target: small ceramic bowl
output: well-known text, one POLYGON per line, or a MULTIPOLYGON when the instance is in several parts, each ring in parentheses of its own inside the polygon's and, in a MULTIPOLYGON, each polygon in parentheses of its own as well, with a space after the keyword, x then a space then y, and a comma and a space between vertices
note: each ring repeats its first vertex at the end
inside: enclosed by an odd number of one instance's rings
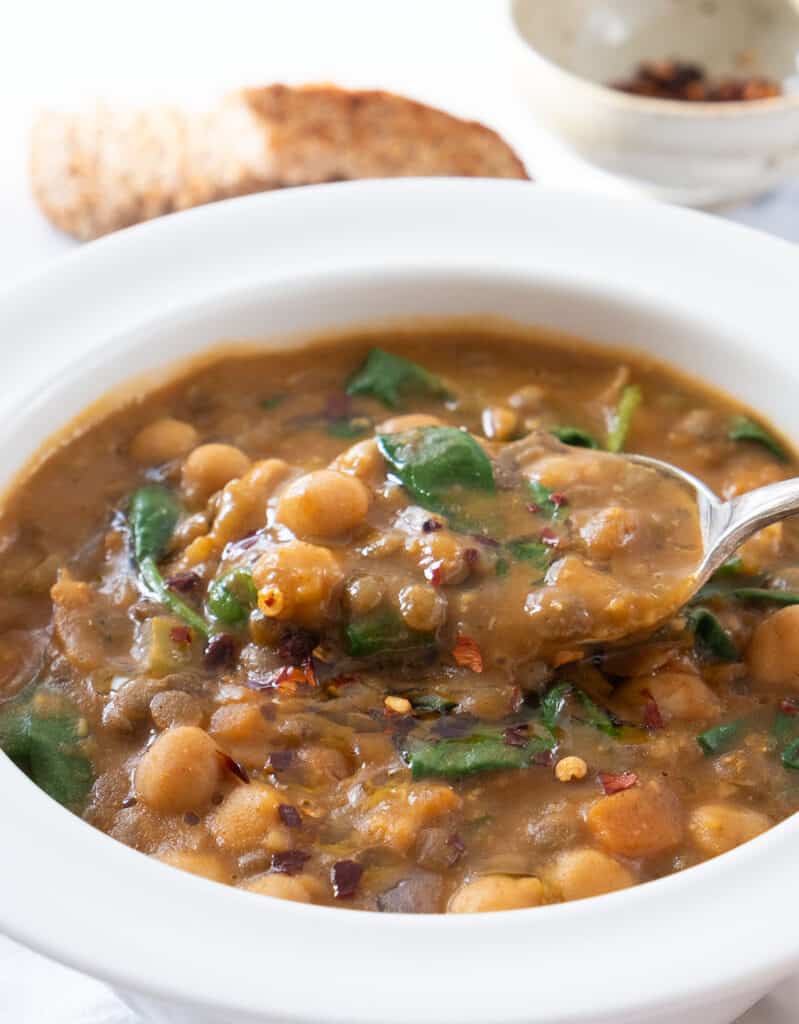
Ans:
POLYGON ((690 206, 709 207, 732 203, 761 193, 799 172, 799 0, 510 0, 508 8, 514 42, 516 79, 536 113, 580 156, 622 180, 634 190, 690 206), (751 101, 716 103, 653 99, 610 89, 608 83, 629 78, 642 60, 681 59, 702 65, 710 76, 763 76, 782 84, 782 96, 751 101))

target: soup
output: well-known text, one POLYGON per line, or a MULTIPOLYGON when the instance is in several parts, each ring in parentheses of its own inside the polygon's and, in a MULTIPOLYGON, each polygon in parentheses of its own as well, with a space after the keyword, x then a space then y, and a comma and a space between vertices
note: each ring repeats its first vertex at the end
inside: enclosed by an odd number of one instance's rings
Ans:
POLYGON ((663 613, 687 600, 703 546, 695 506, 682 485, 618 456, 627 450, 680 464, 726 497, 797 473, 795 456, 769 429, 724 395, 642 356, 514 332, 452 326, 362 335, 297 351, 227 352, 197 363, 166 383, 83 421, 49 448, 6 497, 0 528, 0 746, 42 789, 106 833, 168 864, 250 892, 306 902, 391 912, 466 912, 529 907, 605 893, 684 869, 757 835, 799 808, 799 575, 795 524, 775 524, 751 540, 686 607, 663 624, 663 613))

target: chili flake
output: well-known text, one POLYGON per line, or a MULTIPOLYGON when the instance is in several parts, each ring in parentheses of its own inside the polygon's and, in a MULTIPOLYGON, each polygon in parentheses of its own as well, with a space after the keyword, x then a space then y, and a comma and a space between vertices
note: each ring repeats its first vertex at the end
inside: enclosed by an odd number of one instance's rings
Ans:
POLYGON ((611 773, 603 772, 599 773, 599 779, 606 795, 611 795, 631 788, 637 784, 639 780, 637 774, 629 771, 618 773, 611 773))
POLYGON ((363 866, 352 860, 342 860, 335 863, 331 870, 331 879, 334 895, 338 899, 350 898, 355 894, 363 873, 363 866))
POLYGON ((474 672, 480 674, 483 670, 483 661, 481 652, 475 640, 460 633, 457 638, 455 646, 452 653, 455 661, 459 666, 470 669, 474 672))

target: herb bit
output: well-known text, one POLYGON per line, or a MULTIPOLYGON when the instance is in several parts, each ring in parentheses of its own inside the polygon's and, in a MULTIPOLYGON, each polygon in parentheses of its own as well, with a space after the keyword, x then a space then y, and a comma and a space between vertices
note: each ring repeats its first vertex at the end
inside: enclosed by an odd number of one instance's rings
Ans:
POLYGON ((707 609, 703 607, 696 607, 688 613, 687 619, 689 626, 693 631, 695 648, 702 656, 715 658, 726 661, 736 661, 740 657, 729 633, 723 628, 717 618, 707 609))
POLYGON ((593 449, 599 449, 600 445, 590 433, 580 428, 572 426, 557 426, 549 428, 549 433, 565 444, 572 446, 593 449))
POLYGON ((378 446, 393 472, 413 499, 423 507, 431 511, 446 514, 452 511, 453 504, 457 507, 461 491, 494 493, 496 489, 491 462, 484 450, 470 434, 453 427, 427 427, 396 434, 378 436, 378 446))
POLYGON ((406 653, 429 647, 434 641, 434 635, 411 630, 397 614, 387 609, 381 609, 374 613, 352 622, 345 628, 345 636, 347 651, 352 657, 367 657, 380 654, 393 654, 406 653))
POLYGON ((228 625, 240 625, 247 621, 250 611, 256 606, 258 595, 250 572, 243 568, 236 568, 213 581, 209 589, 207 603, 208 612, 217 620, 228 625))
POLYGON ((609 452, 618 453, 623 450, 631 425, 634 414, 642 400, 641 390, 636 386, 632 385, 624 388, 618 405, 612 416, 610 429, 608 433, 606 447, 609 452))
POLYGON ((713 727, 697 737, 697 743, 705 754, 709 756, 714 756, 730 749, 734 744, 742 730, 744 724, 742 720, 736 720, 713 727))
POLYGON ((728 434, 728 438, 733 441, 745 441, 758 444, 765 448, 781 462, 787 461, 787 456, 783 448, 768 431, 752 419, 743 415, 734 417, 730 423, 728 434))
MULTIPOLYGON (((520 744, 510 740, 506 730, 484 728, 464 737, 437 739, 407 737, 402 754, 410 768, 414 779, 433 777, 455 778, 485 772, 528 768, 534 762, 535 756, 556 746, 555 738, 547 734, 533 734, 520 744)), ((509 735, 514 738, 521 735, 517 726, 509 735)))
POLYGON ((378 348, 374 348, 369 353, 364 363, 348 380, 346 390, 349 396, 363 395, 375 398, 390 408, 397 408, 404 398, 416 396, 447 397, 447 390, 439 379, 416 363, 378 348))

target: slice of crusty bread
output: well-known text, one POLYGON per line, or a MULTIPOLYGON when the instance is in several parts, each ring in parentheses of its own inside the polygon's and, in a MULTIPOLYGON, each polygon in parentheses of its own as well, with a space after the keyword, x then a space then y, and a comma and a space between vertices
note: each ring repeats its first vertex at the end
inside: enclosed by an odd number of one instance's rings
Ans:
POLYGON ((209 112, 193 113, 168 106, 133 112, 101 106, 79 114, 43 113, 36 121, 32 137, 31 172, 33 192, 43 212, 56 226, 80 239, 89 239, 166 213, 223 198, 280 187, 349 179, 404 176, 467 176, 527 178, 523 164, 499 135, 479 123, 465 121, 403 97, 379 91, 351 92, 332 86, 291 87, 275 85, 235 93, 209 112))

